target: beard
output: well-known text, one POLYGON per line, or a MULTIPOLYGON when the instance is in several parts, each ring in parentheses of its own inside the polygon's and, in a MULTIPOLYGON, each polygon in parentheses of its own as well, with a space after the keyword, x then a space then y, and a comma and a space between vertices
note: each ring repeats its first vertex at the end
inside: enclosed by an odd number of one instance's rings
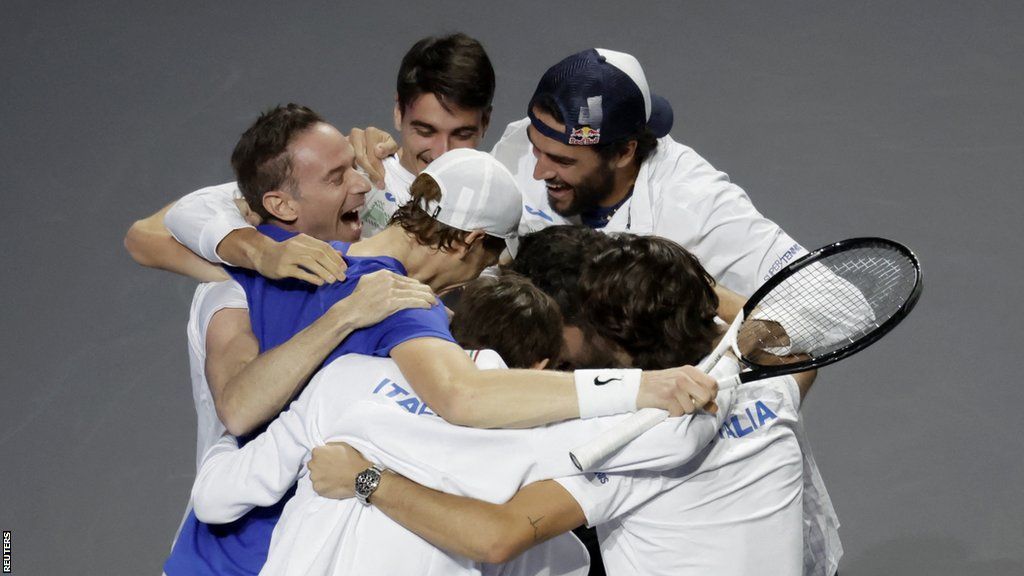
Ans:
MULTIPOLYGON (((592 211, 598 207, 601 202, 612 195, 614 187, 614 170, 602 162, 597 169, 577 184, 572 186, 573 190, 573 198, 565 209, 558 209, 549 203, 554 211, 561 216, 569 217, 592 211)), ((555 179, 546 182, 550 184, 565 185, 563 181, 555 179)))

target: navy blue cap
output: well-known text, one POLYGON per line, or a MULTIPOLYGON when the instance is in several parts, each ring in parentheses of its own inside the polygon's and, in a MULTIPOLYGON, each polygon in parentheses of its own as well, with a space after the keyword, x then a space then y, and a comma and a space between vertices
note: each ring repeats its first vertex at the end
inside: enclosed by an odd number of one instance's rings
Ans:
POLYGON ((534 127, 545 136, 569 145, 593 145, 617 141, 636 136, 646 127, 657 137, 664 137, 671 129, 674 117, 671 105, 664 98, 651 94, 642 68, 637 60, 629 54, 599 48, 586 50, 570 56, 548 69, 541 79, 528 107, 528 114, 534 127), (565 127, 564 133, 538 120, 533 113, 533 108, 542 98, 553 104, 561 114, 565 127))

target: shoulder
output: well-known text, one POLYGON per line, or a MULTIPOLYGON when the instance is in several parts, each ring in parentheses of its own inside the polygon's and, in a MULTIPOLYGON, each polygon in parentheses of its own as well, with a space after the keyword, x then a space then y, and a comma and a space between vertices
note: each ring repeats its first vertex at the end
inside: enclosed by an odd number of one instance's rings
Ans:
POLYGON ((236 198, 240 198, 243 197, 236 181, 232 181, 221 184, 204 187, 196 190, 194 193, 217 194, 229 195, 236 198))
POLYGON ((530 144, 527 133, 529 118, 525 118, 508 124, 499 140, 491 150, 491 155, 511 170, 518 162, 519 157, 525 153, 529 152, 530 144))
POLYGON ((203 283, 197 287, 193 299, 191 321, 198 325, 199 329, 204 329, 214 314, 223 308, 234 308, 247 309, 248 305, 245 293, 240 284, 232 279, 227 281, 203 283))

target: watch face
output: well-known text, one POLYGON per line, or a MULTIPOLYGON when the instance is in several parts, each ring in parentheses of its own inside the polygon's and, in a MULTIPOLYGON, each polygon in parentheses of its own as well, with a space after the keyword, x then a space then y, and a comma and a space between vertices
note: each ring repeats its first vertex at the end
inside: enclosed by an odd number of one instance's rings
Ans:
POLYGON ((380 474, 377 470, 370 468, 358 474, 355 481, 355 489, 357 498, 364 503, 367 503, 367 500, 379 484, 380 478, 380 474))

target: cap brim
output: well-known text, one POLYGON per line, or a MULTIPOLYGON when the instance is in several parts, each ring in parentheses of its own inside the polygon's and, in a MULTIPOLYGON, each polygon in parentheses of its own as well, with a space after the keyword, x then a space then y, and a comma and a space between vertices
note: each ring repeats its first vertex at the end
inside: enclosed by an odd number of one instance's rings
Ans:
POLYGON ((673 125, 674 119, 674 113, 670 104, 666 99, 651 93, 651 115, 647 124, 648 127, 656 137, 660 138, 668 135, 673 125))

